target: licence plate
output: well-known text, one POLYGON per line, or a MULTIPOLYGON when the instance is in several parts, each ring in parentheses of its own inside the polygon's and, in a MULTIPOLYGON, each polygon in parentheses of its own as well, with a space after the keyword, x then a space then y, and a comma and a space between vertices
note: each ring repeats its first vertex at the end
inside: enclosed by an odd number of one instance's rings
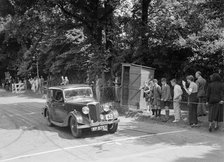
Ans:
POLYGON ((105 114, 105 119, 108 120, 112 120, 113 118, 113 114, 107 114, 106 116, 105 114))
POLYGON ((94 131, 107 130, 107 125, 103 126, 92 127, 91 130, 94 131))

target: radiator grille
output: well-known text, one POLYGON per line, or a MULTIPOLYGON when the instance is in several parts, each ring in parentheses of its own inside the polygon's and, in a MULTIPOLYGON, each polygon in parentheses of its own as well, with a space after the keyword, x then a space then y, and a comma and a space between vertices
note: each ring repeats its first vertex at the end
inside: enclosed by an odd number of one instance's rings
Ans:
POLYGON ((90 119, 94 121, 95 122, 99 121, 98 122, 101 120, 100 119, 100 105, 98 104, 89 104, 88 106, 90 110, 90 119))

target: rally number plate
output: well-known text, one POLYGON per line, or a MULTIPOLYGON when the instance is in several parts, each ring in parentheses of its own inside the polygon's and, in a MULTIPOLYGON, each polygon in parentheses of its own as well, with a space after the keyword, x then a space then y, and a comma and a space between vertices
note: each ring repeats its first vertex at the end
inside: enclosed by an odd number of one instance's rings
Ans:
POLYGON ((91 129, 92 131, 96 131, 107 130, 107 125, 103 126, 92 127, 91 129))
POLYGON ((108 120, 112 120, 113 118, 113 114, 107 114, 106 116, 105 114, 105 119, 108 120))

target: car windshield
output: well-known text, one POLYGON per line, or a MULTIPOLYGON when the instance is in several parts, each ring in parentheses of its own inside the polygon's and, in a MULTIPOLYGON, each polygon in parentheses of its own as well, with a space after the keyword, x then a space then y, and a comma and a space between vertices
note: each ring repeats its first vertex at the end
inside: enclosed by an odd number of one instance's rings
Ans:
POLYGON ((66 99, 70 98, 79 97, 93 97, 93 94, 91 88, 87 87, 85 88, 78 88, 65 90, 65 97, 66 99))

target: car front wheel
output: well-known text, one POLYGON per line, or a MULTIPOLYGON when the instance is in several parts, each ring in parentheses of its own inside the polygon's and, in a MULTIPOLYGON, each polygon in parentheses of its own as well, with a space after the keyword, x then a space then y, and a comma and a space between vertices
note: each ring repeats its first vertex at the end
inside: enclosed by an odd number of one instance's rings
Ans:
POLYGON ((108 132, 111 133, 115 133, 117 131, 118 127, 118 123, 112 123, 114 124, 109 124, 108 127, 108 132))
POLYGON ((50 118, 49 110, 47 108, 46 113, 46 117, 47 125, 49 126, 53 126, 53 125, 50 118))
POLYGON ((78 126, 77 120, 73 117, 71 117, 70 122, 70 127, 72 135, 77 138, 81 137, 82 131, 82 130, 77 128, 78 126))

